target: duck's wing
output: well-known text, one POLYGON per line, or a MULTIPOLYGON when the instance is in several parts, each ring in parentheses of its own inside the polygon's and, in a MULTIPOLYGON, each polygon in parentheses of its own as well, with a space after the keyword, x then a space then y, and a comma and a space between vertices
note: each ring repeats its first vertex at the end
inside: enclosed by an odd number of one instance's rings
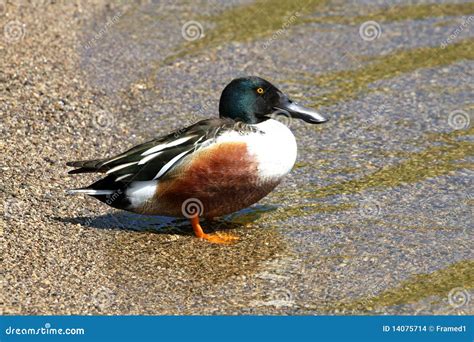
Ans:
POLYGON ((186 156, 191 154, 204 145, 208 144, 223 132, 241 125, 230 119, 209 119, 200 121, 193 125, 176 131, 166 136, 158 138, 137 146, 121 154, 110 158, 93 160, 68 162, 67 165, 78 168, 68 172, 72 174, 93 172, 104 173, 108 176, 113 176, 114 181, 119 182, 143 181, 154 180, 161 178, 171 170, 186 156))

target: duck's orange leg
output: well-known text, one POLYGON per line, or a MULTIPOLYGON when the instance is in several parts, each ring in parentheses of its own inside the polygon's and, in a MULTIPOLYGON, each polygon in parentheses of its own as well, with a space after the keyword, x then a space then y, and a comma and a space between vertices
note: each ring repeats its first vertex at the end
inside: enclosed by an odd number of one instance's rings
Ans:
POLYGON ((214 234, 205 234, 199 222, 199 218, 200 217, 196 216, 192 218, 191 217, 191 222, 195 235, 199 238, 205 239, 209 241, 210 242, 220 244, 230 244, 235 242, 239 239, 237 237, 229 234, 218 233, 214 234))

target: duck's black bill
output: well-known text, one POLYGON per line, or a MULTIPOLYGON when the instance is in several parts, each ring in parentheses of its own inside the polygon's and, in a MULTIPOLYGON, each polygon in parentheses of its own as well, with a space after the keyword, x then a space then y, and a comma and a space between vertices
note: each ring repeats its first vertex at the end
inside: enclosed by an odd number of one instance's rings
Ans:
POLYGON ((312 124, 321 124, 329 120, 321 115, 316 111, 312 109, 298 104, 288 99, 282 99, 278 106, 275 107, 276 110, 287 112, 291 117, 299 119, 312 124))

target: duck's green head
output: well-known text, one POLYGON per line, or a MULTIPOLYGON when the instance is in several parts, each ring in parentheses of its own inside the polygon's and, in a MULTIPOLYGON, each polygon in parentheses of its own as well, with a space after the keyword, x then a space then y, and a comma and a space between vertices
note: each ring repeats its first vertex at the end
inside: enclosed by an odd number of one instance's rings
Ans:
POLYGON ((251 124, 260 123, 270 118, 274 113, 287 115, 296 118, 301 119, 309 123, 316 124, 322 123, 328 121, 314 110, 297 104, 288 98, 289 97, 274 86, 269 82, 259 77, 252 76, 232 80, 225 88, 222 93, 220 100, 219 109, 220 117, 229 118, 251 124))

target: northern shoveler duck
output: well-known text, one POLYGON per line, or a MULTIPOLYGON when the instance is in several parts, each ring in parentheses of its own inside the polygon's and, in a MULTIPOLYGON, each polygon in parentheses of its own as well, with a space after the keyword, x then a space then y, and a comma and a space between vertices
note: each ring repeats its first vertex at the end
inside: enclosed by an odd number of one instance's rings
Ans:
POLYGON ((206 119, 162 137, 154 139, 113 157, 93 160, 67 162, 68 166, 76 167, 69 174, 96 172, 104 173, 105 177, 85 188, 70 190, 70 193, 81 193, 89 195, 113 207, 141 214, 186 217, 190 219, 196 236, 217 243, 230 243, 237 238, 229 235, 204 233, 199 222, 199 217, 212 218, 238 211, 255 203, 272 191, 291 170, 296 160, 297 148, 294 136, 286 125, 273 118, 275 114, 283 114, 290 118, 296 118, 312 124, 324 123, 326 119, 312 109, 304 107, 296 103, 266 80, 258 77, 246 77, 232 80, 222 92, 219 105, 219 118, 206 119))

